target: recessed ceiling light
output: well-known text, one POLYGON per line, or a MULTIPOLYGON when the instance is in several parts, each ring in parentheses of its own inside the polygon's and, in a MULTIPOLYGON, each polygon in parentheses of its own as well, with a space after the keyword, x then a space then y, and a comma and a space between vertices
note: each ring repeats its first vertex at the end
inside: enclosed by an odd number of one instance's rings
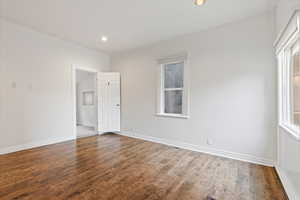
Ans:
POLYGON ((207 0, 195 0, 195 4, 198 6, 199 6, 203 5, 206 1, 207 0))
POLYGON ((107 42, 108 38, 106 36, 102 36, 101 39, 102 42, 107 42))

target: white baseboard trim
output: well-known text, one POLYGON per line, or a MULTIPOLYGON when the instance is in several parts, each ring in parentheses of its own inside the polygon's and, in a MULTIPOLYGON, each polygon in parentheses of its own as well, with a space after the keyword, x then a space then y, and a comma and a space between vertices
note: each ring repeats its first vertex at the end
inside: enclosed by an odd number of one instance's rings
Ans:
POLYGON ((297 193, 296 191, 297 191, 292 184, 289 179, 285 172, 280 167, 276 166, 275 167, 275 168, 280 179, 282 184, 289 199, 290 200, 299 200, 300 198, 300 197, 297 193))
POLYGON ((63 142, 76 139, 77 138, 72 137, 69 137, 65 138, 59 138, 51 139, 40 141, 33 142, 20 145, 13 146, 2 148, 0 150, 0 155, 11 153, 24 150, 30 149, 47 145, 63 142))
POLYGON ((269 159, 261 158, 254 156, 251 155, 232 152, 217 149, 213 148, 200 146, 192 144, 177 141, 159 138, 144 135, 127 131, 122 131, 118 133, 115 134, 117 134, 134 138, 148 141, 162 144, 166 145, 180 148, 198 152, 205 153, 213 155, 232 159, 261 165, 274 167, 274 161, 269 159))

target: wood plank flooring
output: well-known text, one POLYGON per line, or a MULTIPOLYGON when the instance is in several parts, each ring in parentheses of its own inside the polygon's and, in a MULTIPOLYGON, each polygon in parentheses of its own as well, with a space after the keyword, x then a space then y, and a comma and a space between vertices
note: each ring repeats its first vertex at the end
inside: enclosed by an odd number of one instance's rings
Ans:
POLYGON ((273 168, 261 166, 171 147, 163 145, 111 134, 91 137, 14 153, 0 156, 0 200, 20 199, 41 200, 62 200, 66 199, 87 200, 206 200, 210 198, 218 200, 285 200, 285 195, 273 168))

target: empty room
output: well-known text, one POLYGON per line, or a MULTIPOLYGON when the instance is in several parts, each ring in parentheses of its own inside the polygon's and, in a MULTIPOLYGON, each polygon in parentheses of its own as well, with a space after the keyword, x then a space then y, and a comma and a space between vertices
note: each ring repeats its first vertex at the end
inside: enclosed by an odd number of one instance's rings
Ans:
POLYGON ((116 1, 106 0, 0 0, 0 200, 300 200, 300 0, 140 0, 116 1))

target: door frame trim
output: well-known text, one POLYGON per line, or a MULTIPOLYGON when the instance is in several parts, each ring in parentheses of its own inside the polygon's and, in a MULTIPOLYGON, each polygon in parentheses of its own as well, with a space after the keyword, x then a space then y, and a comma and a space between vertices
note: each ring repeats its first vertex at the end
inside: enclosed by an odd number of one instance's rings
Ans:
MULTIPOLYGON (((96 73, 96 80, 97 80, 98 76, 98 74, 101 72, 93 68, 87 67, 83 67, 78 65, 72 64, 71 68, 72 78, 72 92, 71 90, 72 97, 73 109, 72 107, 73 112, 73 116, 72 120, 73 126, 73 134, 74 138, 77 138, 77 117, 76 112, 77 114, 77 109, 76 92, 77 94, 76 87, 76 72, 77 70, 89 72, 96 73)), ((96 82, 96 101, 98 105, 98 86, 97 81, 96 82)), ((97 130, 95 130, 98 134, 98 127, 97 125, 97 130)), ((97 117, 98 115, 98 108, 97 110, 97 117)), ((97 121, 98 123, 98 118, 97 121)))

